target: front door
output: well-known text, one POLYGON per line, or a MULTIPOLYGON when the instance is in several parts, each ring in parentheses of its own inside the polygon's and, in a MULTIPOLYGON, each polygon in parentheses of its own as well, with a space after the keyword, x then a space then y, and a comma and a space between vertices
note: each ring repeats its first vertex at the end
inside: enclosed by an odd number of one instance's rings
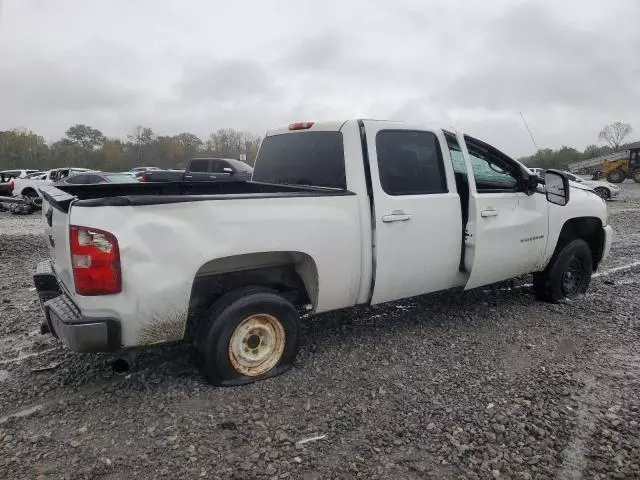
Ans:
POLYGON ((446 153, 446 144, 442 131, 420 127, 412 128, 392 122, 365 121, 374 203, 375 284, 371 301, 373 304, 445 289, 464 284, 464 275, 459 272, 462 236, 461 204, 455 188, 451 164, 446 153))
POLYGON ((211 181, 219 181, 221 182, 233 180, 231 173, 224 169, 232 169, 231 165, 227 161, 220 159, 212 159, 211 162, 211 181))
POLYGON ((464 265, 470 276, 465 288, 468 289, 496 282, 540 270, 543 266, 548 233, 548 203, 544 194, 537 192, 527 196, 522 187, 522 175, 521 167, 499 151, 485 143, 469 137, 458 135, 458 142, 465 145, 466 167, 472 171, 468 174, 470 195, 469 206, 469 217, 466 229, 464 265))

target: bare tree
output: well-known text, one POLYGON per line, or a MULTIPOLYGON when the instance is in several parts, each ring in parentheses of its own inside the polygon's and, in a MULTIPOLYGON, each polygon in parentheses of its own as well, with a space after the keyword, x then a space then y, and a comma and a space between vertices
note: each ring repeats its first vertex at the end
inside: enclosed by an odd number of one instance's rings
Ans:
POLYGON ((613 149, 617 151, 625 138, 632 132, 632 127, 630 124, 621 122, 615 122, 610 125, 604 127, 599 134, 599 139, 609 144, 613 149))
POLYGON ((144 163, 145 159, 144 153, 148 148, 155 140, 156 136, 151 128, 145 127, 138 125, 132 134, 127 135, 129 141, 136 147, 138 160, 140 164, 144 163))
POLYGON ((247 154, 247 163, 252 164, 261 140, 261 137, 249 132, 240 131, 230 128, 223 128, 211 133, 206 142, 206 147, 207 151, 215 155, 237 158, 242 154, 247 154))

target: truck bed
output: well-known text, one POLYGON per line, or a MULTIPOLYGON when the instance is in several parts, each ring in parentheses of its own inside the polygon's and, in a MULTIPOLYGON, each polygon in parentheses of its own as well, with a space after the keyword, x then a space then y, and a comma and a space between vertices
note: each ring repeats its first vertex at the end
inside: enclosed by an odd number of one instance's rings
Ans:
POLYGON ((214 200, 246 198, 301 197, 316 196, 333 196, 354 195, 354 193, 346 190, 306 186, 280 185, 255 182, 181 182, 116 184, 74 185, 52 187, 46 186, 42 188, 42 194, 53 207, 68 212, 68 207, 72 200, 77 200, 74 205, 86 207, 113 206, 136 206, 214 200))

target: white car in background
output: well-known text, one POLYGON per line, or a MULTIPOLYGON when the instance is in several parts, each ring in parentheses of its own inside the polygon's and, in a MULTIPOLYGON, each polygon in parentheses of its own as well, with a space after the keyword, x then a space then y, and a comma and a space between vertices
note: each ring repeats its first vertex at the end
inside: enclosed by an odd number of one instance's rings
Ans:
POLYGON ((24 178, 18 178, 13 181, 12 190, 12 195, 15 196, 37 198, 41 196, 40 189, 43 185, 48 185, 58 182, 67 177, 67 176, 90 171, 89 169, 81 168, 57 168, 45 172, 41 175, 31 175, 24 178))
POLYGON ((0 171, 0 176, 2 176, 9 179, 14 178, 25 178, 29 175, 37 172, 37 170, 29 169, 15 169, 9 170, 0 171))
MULTIPOLYGON (((577 183, 581 185, 592 189, 602 198, 606 200, 616 197, 620 194, 620 188, 616 185, 605 181, 595 180, 588 180, 566 171, 564 172, 570 181, 577 183)), ((541 168, 530 168, 529 170, 540 177, 544 178, 545 169, 541 168)))

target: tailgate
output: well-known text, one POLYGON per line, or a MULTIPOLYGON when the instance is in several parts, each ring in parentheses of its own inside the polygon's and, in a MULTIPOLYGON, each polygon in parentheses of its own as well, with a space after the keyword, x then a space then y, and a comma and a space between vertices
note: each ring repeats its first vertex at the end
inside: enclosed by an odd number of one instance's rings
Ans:
POLYGON ((76 197, 51 186, 42 186, 41 191, 43 196, 42 211, 44 225, 45 237, 53 269, 62 287, 66 289, 69 293, 74 291, 69 241, 69 219, 71 204, 76 197))

